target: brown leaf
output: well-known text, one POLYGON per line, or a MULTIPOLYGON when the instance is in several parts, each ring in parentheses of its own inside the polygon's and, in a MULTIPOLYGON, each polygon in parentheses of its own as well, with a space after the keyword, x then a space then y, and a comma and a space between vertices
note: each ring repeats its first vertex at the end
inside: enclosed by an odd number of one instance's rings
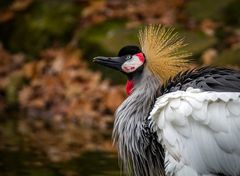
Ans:
POLYGON ((30 107, 39 108, 39 109, 44 108, 46 102, 43 102, 45 101, 41 98, 37 98, 35 99, 30 101, 28 106, 30 107))
POLYGON ((28 78, 28 79, 32 78, 31 79, 35 76, 36 72, 36 62, 32 62, 25 64, 23 68, 23 72, 24 76, 28 78))
POLYGON ((206 52, 205 50, 202 56, 203 64, 206 65, 211 65, 216 57, 217 57, 217 53, 218 54, 216 49, 210 48, 211 49, 207 49, 206 52))
POLYGON ((34 0, 15 0, 11 6, 10 7, 11 10, 16 11, 21 11, 26 9, 33 1, 34 0))
POLYGON ((106 98, 106 107, 112 111, 110 112, 115 112, 115 111, 119 105, 123 102, 124 98, 125 98, 124 93, 122 89, 118 87, 112 87, 114 88, 110 88, 106 98))
POLYGON ((0 13, 0 23, 3 23, 8 21, 12 19, 13 19, 14 15, 14 12, 9 10, 6 10, 0 13))

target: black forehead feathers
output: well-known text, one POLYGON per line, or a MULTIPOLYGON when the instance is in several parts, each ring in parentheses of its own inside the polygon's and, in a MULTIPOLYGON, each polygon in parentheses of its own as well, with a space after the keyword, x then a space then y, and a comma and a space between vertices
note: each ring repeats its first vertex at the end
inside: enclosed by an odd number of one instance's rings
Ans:
POLYGON ((126 46, 120 49, 119 54, 118 52, 118 56, 131 55, 137 54, 137 53, 141 52, 140 48, 137 46, 133 45, 129 45, 127 46, 126 46))

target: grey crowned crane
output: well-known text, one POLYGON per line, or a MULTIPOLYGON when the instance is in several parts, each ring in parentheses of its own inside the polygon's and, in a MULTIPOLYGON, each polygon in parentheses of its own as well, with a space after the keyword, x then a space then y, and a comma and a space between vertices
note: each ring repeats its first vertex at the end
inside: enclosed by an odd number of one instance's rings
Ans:
POLYGON ((117 109, 114 125, 113 136, 115 143, 118 145, 119 155, 122 161, 122 167, 128 175, 145 176, 158 176, 162 175, 175 176, 200 176, 209 175, 240 176, 240 72, 232 69, 213 67, 204 67, 187 70, 189 66, 189 55, 184 49, 184 41, 170 28, 166 28, 159 25, 150 25, 139 32, 140 48, 136 46, 127 46, 122 48, 119 52, 117 57, 95 57, 94 62, 116 69, 126 75, 128 79, 126 86, 126 90, 129 96, 117 109))

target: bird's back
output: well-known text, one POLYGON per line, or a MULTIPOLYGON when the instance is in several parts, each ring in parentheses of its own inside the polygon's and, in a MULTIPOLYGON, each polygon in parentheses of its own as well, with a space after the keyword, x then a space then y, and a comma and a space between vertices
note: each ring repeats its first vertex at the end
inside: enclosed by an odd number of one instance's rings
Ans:
POLYGON ((171 79, 168 80, 166 84, 162 87, 162 93, 165 94, 170 92, 174 92, 178 90, 183 90, 183 91, 187 90, 188 86, 196 89, 200 89, 204 91, 230 92, 240 92, 240 71, 228 68, 214 67, 201 67, 199 68, 193 69, 183 72, 181 72, 171 79))

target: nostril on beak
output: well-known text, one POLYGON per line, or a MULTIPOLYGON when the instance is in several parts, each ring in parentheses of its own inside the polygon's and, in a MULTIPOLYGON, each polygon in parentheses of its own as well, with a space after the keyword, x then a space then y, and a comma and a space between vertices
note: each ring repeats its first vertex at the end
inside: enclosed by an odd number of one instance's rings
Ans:
POLYGON ((97 57, 93 58, 92 62, 96 62, 96 58, 97 57))

